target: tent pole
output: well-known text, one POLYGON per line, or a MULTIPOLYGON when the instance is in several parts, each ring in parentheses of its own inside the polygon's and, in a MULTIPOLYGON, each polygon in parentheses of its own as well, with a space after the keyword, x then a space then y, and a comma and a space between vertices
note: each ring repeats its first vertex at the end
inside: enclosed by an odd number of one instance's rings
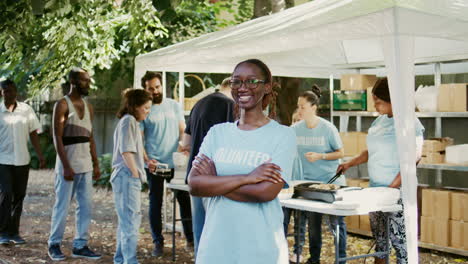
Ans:
POLYGON ((179 72, 179 103, 183 111, 185 109, 184 107, 185 89, 185 76, 184 72, 179 72))
POLYGON ((168 91, 167 86, 167 82, 166 73, 164 70, 162 73, 162 78, 163 94, 163 98, 167 98, 166 97, 168 91))

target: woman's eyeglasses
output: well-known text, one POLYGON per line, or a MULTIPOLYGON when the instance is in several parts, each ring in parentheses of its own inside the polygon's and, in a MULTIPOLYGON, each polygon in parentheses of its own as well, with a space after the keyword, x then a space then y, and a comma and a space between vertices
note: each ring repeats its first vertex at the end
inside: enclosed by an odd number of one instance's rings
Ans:
POLYGON ((230 87, 233 89, 238 89, 244 84, 246 88, 250 89, 254 89, 258 87, 259 84, 262 84, 266 82, 264 80, 252 79, 248 79, 243 81, 238 79, 233 79, 228 83, 230 83, 230 87))

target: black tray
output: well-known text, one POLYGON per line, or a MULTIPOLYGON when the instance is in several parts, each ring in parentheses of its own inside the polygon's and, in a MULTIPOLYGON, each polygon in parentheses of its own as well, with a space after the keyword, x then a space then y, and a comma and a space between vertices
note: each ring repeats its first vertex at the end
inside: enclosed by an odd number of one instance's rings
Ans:
POLYGON ((341 201, 342 197, 338 195, 337 196, 337 191, 344 188, 348 188, 348 186, 340 186, 340 188, 336 190, 325 190, 312 188, 308 187, 313 184, 318 184, 321 182, 306 182, 308 183, 303 183, 295 186, 294 191, 293 198, 297 198, 301 197, 305 199, 323 201, 323 202, 332 203, 335 201, 341 201))

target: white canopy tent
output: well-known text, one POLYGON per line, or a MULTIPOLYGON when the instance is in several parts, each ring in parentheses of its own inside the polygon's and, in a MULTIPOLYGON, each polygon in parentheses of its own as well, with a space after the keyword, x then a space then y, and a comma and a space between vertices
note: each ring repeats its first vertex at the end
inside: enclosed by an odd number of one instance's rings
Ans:
MULTIPOLYGON (((416 196, 417 184, 415 160, 414 123, 414 72, 429 74, 433 73, 433 67, 422 65, 437 62, 460 61, 468 60, 468 0, 316 0, 279 13, 249 21, 242 24, 138 56, 135 61, 135 87, 139 87, 139 80, 147 70, 177 72, 230 73, 238 62, 250 58, 259 58, 267 64, 275 76, 328 78, 346 73, 355 73, 357 68, 386 67, 375 71, 381 75, 388 75, 395 120, 400 157, 400 161, 410 263, 418 263, 417 238, 417 209, 416 196)), ((467 63, 458 63, 446 68, 452 73, 468 71, 467 63)), ((362 70, 369 73, 375 70, 362 70)))

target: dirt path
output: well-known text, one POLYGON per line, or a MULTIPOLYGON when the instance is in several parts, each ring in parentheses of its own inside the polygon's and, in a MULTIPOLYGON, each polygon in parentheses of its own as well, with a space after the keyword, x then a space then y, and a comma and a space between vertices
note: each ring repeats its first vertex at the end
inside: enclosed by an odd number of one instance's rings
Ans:
MULTIPOLYGON (((28 194, 25 200, 21 228, 21 234, 27 240, 27 244, 19 246, 0 246, 0 264, 33 263, 54 263, 47 257, 47 240, 50 228, 50 217, 54 199, 54 192, 53 188, 54 174, 49 169, 40 171, 31 171, 28 189, 28 194)), ((74 225, 74 205, 70 211, 62 249, 67 258, 63 263, 112 263, 112 258, 115 248, 115 232, 117 221, 113 203, 112 192, 98 188, 94 193, 93 199, 94 205, 94 214, 90 231, 90 247, 103 254, 103 259, 96 261, 71 259, 71 243, 73 239, 74 225)), ((138 253, 140 263, 174 263, 171 259, 171 238, 169 233, 165 233, 166 241, 165 256, 158 258, 151 257, 152 245, 147 216, 148 202, 147 196, 145 192, 142 197, 143 219, 140 234, 138 253)), ((466 258, 434 252, 421 252, 421 263, 468 263, 466 258)), ((372 240, 349 235, 348 240, 348 255, 367 253, 372 240)), ((185 241, 178 233, 177 238, 177 263, 194 263, 192 254, 184 249, 185 241)), ((327 231, 324 237, 324 241, 322 253, 322 263, 333 263, 333 248, 331 236, 327 231)), ((347 262, 351 264, 364 262, 360 260, 347 262)), ((292 244, 293 240, 289 238, 289 243, 292 244)), ((303 251, 308 252, 307 246, 303 251)), ((366 263, 373 263, 368 259, 366 263)))

